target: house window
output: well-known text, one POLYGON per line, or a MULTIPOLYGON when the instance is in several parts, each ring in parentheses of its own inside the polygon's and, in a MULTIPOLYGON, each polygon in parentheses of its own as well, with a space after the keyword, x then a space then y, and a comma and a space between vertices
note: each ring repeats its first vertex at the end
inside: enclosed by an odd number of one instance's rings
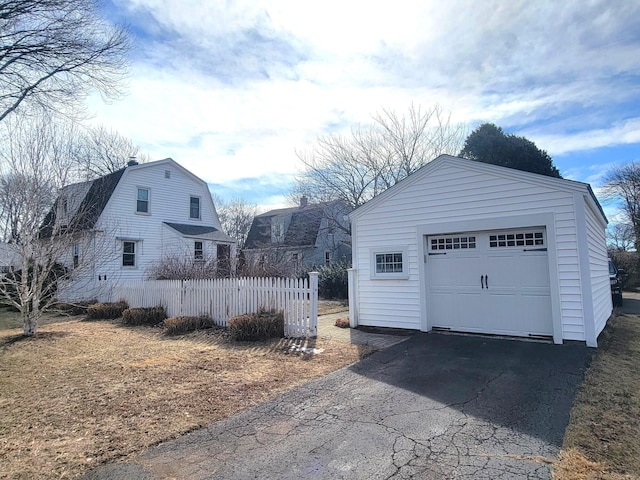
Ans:
POLYGON ((74 269, 78 267, 79 265, 79 244, 75 243, 72 248, 72 261, 73 267, 74 269))
POLYGON ((149 189, 143 188, 137 188, 137 200, 136 213, 149 213, 149 189))
POLYGON ((171 171, 169 170, 165 170, 164 175, 165 179, 170 179, 171 171))
POLYGON ((395 247, 383 248, 372 251, 371 262, 371 278, 376 279, 404 279, 408 278, 408 253, 406 247, 395 247))
POLYGON ((193 219, 200 219, 200 199, 199 197, 191 196, 190 199, 190 218, 193 219))
POLYGON ((331 252, 329 251, 325 251, 324 256, 324 261, 325 265, 329 266, 331 263, 331 252))
POLYGON ((135 267, 136 263, 135 261, 136 249, 136 242, 132 241, 123 241, 123 246, 122 267, 135 267))
POLYGON ((272 238, 272 242, 280 243, 284 241, 284 219, 273 219, 271 227, 272 238))
POLYGON ((66 216, 68 212, 68 208, 67 199, 63 197, 61 198, 60 199, 60 211, 62 216, 66 216))
POLYGON ((197 261, 203 261, 204 259, 203 242, 201 241, 195 241, 194 244, 194 260, 197 261))

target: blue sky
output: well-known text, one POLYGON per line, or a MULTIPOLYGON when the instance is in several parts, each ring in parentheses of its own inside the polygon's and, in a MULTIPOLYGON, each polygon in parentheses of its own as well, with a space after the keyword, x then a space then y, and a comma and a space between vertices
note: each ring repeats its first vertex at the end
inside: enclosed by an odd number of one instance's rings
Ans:
POLYGON ((282 205, 299 164, 295 151, 310 150, 319 134, 348 132, 352 126, 366 125, 381 108, 404 112, 412 103, 429 107, 438 104, 471 130, 483 122, 494 122, 507 132, 525 136, 551 155, 564 177, 591 183, 596 191, 603 174, 614 164, 640 159, 640 1, 550 1, 458 0, 446 1, 397 0, 393 2, 367 0, 279 1, 111 0, 105 5, 110 19, 127 22, 134 36, 128 93, 125 99, 106 105, 97 96, 89 99, 94 122, 106 125, 129 137, 154 159, 171 157, 210 183, 214 192, 226 199, 237 195, 266 208, 282 205))

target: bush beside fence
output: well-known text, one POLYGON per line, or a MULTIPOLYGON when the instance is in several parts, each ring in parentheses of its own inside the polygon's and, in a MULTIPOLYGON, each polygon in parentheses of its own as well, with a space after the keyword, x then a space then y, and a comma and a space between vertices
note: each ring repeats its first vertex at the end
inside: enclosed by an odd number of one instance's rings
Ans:
POLYGON ((123 299, 133 308, 147 308, 163 305, 168 317, 209 317, 215 325, 226 326, 229 318, 242 315, 274 310, 283 312, 285 336, 292 337, 317 336, 318 275, 312 271, 308 279, 258 278, 242 278, 203 280, 166 280, 124 281, 108 289, 108 297, 101 300, 123 299))

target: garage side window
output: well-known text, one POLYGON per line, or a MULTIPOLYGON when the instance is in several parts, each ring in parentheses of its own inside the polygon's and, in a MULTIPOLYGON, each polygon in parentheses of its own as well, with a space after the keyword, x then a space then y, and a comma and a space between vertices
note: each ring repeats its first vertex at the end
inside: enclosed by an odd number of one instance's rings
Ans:
POLYGON ((376 274, 385 273, 398 273, 403 271, 403 256, 401 252, 394 253, 390 253, 376 254, 376 274))
POLYGON ((382 279, 397 278, 408 278, 408 258, 406 248, 402 248, 391 249, 383 251, 372 251, 372 278, 382 279))

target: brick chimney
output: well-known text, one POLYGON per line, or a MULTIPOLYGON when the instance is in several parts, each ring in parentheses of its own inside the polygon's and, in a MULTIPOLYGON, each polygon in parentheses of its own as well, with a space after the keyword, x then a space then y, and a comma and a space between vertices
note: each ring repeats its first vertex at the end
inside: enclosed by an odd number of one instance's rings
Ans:
POLYGON ((301 197, 300 198, 300 208, 305 208, 308 204, 308 200, 307 196, 303 196, 301 197))

